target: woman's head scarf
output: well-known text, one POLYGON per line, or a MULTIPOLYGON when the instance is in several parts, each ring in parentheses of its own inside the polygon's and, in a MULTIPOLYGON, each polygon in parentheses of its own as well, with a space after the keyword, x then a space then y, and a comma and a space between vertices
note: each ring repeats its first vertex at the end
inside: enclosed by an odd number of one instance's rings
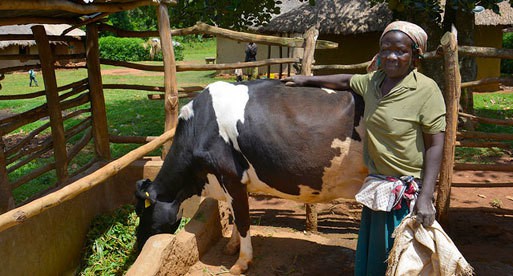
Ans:
MULTIPOLYGON (((428 37, 426 32, 419 26, 410 22, 404 21, 394 21, 387 26, 383 32, 380 38, 380 44, 381 46, 381 41, 385 34, 391 31, 398 31, 402 32, 408 36, 413 42, 413 47, 418 50, 418 53, 420 57, 424 54, 427 48, 427 41, 428 37)), ((378 55, 375 55, 367 69, 368 72, 374 71, 378 69, 377 58, 378 60, 378 55)))

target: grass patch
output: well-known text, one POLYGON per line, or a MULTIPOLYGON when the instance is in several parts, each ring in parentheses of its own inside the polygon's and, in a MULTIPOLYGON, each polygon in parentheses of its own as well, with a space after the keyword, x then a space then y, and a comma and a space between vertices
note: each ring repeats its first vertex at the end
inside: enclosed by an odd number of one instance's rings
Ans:
MULTIPOLYGON (((79 270, 77 274, 82 276, 103 275, 124 275, 125 273, 137 258, 137 253, 134 247, 136 240, 135 235, 139 220, 137 216, 133 205, 126 205, 114 211, 112 214, 100 215, 94 218, 86 238, 86 243, 83 249, 84 253, 79 270)), ((183 229, 190 220, 189 218, 183 218, 176 233, 183 229)))
MULTIPOLYGON (((474 107, 475 116, 498 119, 513 119, 513 93, 496 92, 494 93, 473 93, 474 107)), ((513 141, 504 141, 510 144, 510 149, 493 148, 473 148, 457 147, 455 151, 455 161, 461 163, 484 164, 495 164, 502 156, 511 154, 510 150, 513 146, 513 141)), ((476 127, 476 131, 491 133, 513 133, 513 128, 510 126, 504 126, 479 123, 476 127)))

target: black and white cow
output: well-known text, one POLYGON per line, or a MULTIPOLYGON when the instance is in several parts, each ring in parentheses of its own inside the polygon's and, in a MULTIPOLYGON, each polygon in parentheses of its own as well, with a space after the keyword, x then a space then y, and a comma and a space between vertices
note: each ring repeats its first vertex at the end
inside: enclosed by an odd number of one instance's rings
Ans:
POLYGON ((142 246, 149 236, 160 233, 173 232, 179 224, 178 211, 182 202, 193 195, 209 196, 229 203, 234 220, 232 236, 224 251, 233 254, 240 249, 239 258, 229 271, 234 275, 246 271, 253 255, 250 237, 250 222, 248 200, 248 192, 259 192, 306 203, 325 202, 338 198, 354 198, 367 173, 363 160, 363 99, 351 92, 305 87, 287 87, 279 81, 267 80, 238 83, 218 82, 211 84, 199 95, 181 109, 173 143, 161 169, 154 181, 142 180, 137 183, 138 212, 140 224, 137 230, 138 243, 142 246))

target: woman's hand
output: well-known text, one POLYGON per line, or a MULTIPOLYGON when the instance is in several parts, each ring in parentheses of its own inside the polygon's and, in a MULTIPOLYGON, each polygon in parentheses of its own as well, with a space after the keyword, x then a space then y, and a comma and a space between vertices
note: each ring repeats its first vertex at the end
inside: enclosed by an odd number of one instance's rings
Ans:
POLYGON ((416 221, 420 224, 421 224, 425 227, 429 227, 430 226, 434 223, 435 219, 436 211, 433 205, 433 203, 432 198, 419 196, 416 201, 414 208, 413 213, 416 217, 416 221))
POLYGON ((335 75, 330 75, 312 76, 296 75, 282 79, 282 82, 289 86, 300 86, 321 87, 328 88, 336 90, 345 90, 349 89, 349 82, 352 75, 348 74, 339 74, 335 75))
POLYGON ((281 80, 283 82, 285 82, 285 85, 290 86, 307 86, 307 82, 310 77, 302 75, 295 75, 293 76, 287 77, 281 80))

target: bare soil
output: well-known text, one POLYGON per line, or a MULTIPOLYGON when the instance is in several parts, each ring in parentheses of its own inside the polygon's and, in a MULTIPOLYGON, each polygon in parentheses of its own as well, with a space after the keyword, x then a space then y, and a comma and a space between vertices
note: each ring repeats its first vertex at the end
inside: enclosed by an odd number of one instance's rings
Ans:
MULTIPOLYGON (((260 196, 250 198, 252 224, 251 231, 254 254, 254 260, 246 275, 352 275, 354 270, 354 261, 361 206, 351 200, 339 200, 326 204, 318 204, 318 233, 305 233, 305 212, 303 204, 292 201, 260 196)), ((477 275, 513 275, 513 187, 494 187, 486 188, 464 187, 453 187, 451 194, 451 205, 449 213, 449 224, 445 229, 465 257, 473 266, 477 275)), ((229 274, 228 270, 235 262, 238 256, 227 256, 222 254, 222 249, 228 240, 226 235, 192 267, 187 275, 216 275, 229 274)), ((452 180, 456 183, 513 183, 513 173, 456 171, 452 180)))

